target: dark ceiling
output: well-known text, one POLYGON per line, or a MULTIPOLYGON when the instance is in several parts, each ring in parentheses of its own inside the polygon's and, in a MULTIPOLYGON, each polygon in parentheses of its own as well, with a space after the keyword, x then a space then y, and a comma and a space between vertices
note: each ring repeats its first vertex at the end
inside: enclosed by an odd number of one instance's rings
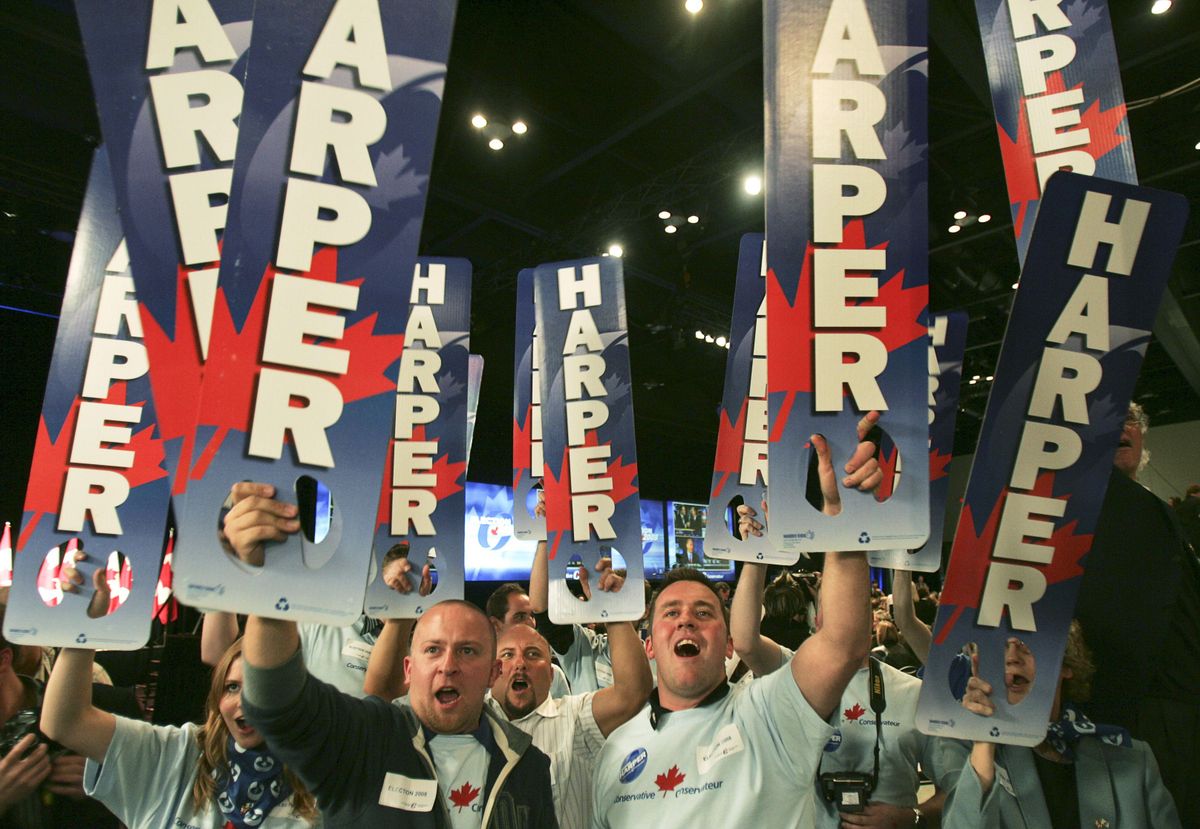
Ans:
MULTIPOLYGON (((487 364, 470 477, 496 483, 510 479, 513 283, 520 267, 601 253, 614 240, 624 246, 642 491, 649 497, 704 498, 711 474, 726 351, 694 339, 694 330, 727 333, 739 236, 763 230, 762 199, 745 196, 740 180, 762 168, 761 5, 757 0, 708 0, 695 18, 676 0, 460 0, 422 242, 422 254, 465 256, 475 264, 472 345, 487 364), (468 120, 478 110, 496 122, 524 118, 530 131, 495 153, 468 120), (663 209, 702 219, 669 236, 657 214, 663 209)), ((0 250, 0 303, 4 486, 0 516, 16 521, 19 515, 70 251, 88 166, 99 132, 77 27, 67 0, 10 0, 0 5, 0 112, 0 250)), ((997 358, 1018 269, 974 8, 968 0, 933 0, 931 15, 930 107, 932 122, 930 202, 931 308, 968 310, 971 318, 965 376, 989 374, 997 358), (996 217, 951 236, 946 230, 959 208, 996 217)), ((1194 419, 1200 409, 1200 150, 1200 88, 1168 94, 1200 76, 1200 3, 1180 0, 1168 15, 1151 16, 1149 0, 1123 0, 1110 4, 1141 183, 1186 194, 1193 210, 1170 288, 1177 314, 1162 316, 1136 392, 1158 424, 1194 419)), ((955 451, 973 452, 989 384, 964 385, 955 451)))

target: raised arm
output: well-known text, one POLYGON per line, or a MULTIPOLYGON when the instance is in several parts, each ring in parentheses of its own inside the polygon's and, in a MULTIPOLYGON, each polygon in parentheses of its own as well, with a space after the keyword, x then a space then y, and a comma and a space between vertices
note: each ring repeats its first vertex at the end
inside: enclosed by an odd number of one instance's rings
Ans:
MULTIPOLYGON (((772 672, 780 667, 782 652, 779 645, 771 639, 761 634, 761 614, 767 568, 763 564, 744 562, 730 608, 730 631, 736 653, 755 676, 762 676, 772 672)), ((761 536, 761 526, 754 520, 755 510, 743 504, 738 510, 744 536, 748 532, 761 536)))
POLYGON ((40 725, 46 736, 75 752, 98 763, 103 761, 115 732, 115 716, 92 706, 92 668, 95 651, 67 648, 59 653, 45 690, 40 725))
MULTIPOLYGON (((869 653, 871 627, 869 573, 865 552, 828 552, 825 557, 820 599, 821 624, 819 630, 802 644, 791 664, 794 679, 811 706, 823 718, 828 717, 835 709, 847 684, 869 653)), ((872 411, 858 423, 859 444, 844 469, 843 486, 864 491, 873 491, 883 478, 874 455, 876 446, 864 438, 878 420, 878 413, 872 411)), ((841 510, 840 494, 827 443, 822 435, 811 435, 811 441, 817 454, 824 513, 837 516, 841 510)))
POLYGON ((201 662, 209 666, 216 666, 220 659, 241 633, 236 614, 216 611, 211 611, 204 614, 201 632, 201 662))
POLYGON ((910 571, 893 570, 893 616, 902 635, 917 657, 923 664, 927 663, 932 637, 930 628, 917 618, 913 599, 912 576, 910 571))
POLYGON ((387 619, 369 658, 363 685, 364 694, 378 696, 390 701, 405 695, 408 689, 403 666, 404 658, 408 655, 410 639, 415 620, 411 619, 387 619))
POLYGON ((549 586, 547 542, 543 540, 537 543, 529 580, 529 596, 532 611, 536 613, 548 613, 548 598, 549 586))
POLYGON ((593 702, 593 714, 602 733, 606 737, 619 726, 633 717, 644 705, 653 687, 653 679, 643 644, 631 622, 610 623, 607 627, 613 673, 613 684, 597 692, 593 702))

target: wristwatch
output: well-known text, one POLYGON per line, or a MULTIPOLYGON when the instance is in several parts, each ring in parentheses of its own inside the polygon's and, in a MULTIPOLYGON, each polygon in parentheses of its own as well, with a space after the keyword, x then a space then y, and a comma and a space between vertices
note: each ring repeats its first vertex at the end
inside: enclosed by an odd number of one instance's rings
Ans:
POLYGON ((922 814, 918 807, 913 807, 914 822, 912 825, 914 829, 918 829, 922 824, 922 814))

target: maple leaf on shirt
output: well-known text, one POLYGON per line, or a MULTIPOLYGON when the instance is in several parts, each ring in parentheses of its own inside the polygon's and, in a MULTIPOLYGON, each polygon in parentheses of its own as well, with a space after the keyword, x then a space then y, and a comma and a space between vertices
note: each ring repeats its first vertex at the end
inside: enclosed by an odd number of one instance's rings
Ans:
POLYGON ((853 707, 844 710, 843 715, 847 720, 857 720, 866 712, 859 703, 855 703, 853 707))
POLYGON ((480 793, 479 787, 472 787, 469 782, 464 782, 462 786, 458 789, 451 790, 450 794, 450 798, 453 804, 461 811, 463 807, 468 807, 480 793))
POLYGON ((685 773, 680 773, 677 766, 673 765, 667 772, 656 776, 656 784, 665 797, 666 793, 675 789, 686 777, 685 773))

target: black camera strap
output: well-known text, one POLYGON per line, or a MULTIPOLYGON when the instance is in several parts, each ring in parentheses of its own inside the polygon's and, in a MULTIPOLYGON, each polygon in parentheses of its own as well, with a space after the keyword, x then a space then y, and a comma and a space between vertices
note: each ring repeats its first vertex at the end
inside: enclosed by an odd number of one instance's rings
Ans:
POLYGON ((879 778, 879 757, 882 738, 882 716, 886 708, 886 699, 880 663, 876 658, 870 657, 868 661, 870 706, 875 716, 876 736, 874 746, 874 766, 872 776, 872 792, 877 785, 879 778))

